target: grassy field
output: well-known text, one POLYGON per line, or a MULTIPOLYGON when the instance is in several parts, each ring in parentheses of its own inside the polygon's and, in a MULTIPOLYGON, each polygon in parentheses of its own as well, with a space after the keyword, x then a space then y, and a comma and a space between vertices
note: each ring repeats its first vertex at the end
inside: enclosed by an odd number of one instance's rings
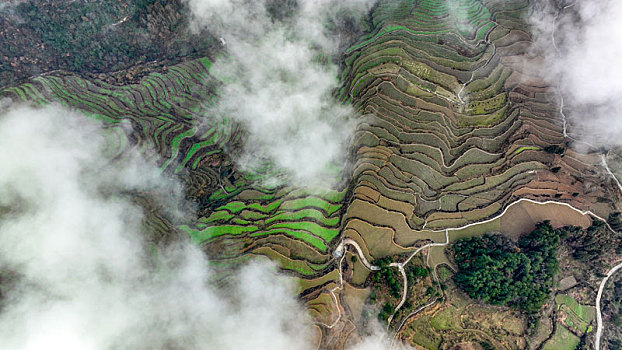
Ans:
POLYGON ((573 298, 567 295, 557 294, 555 298, 557 309, 563 312, 566 316, 563 323, 568 327, 580 333, 586 332, 595 318, 595 308, 591 306, 581 305, 573 298))
POLYGON ((558 326, 556 331, 551 339, 544 345, 543 350, 574 350, 579 343, 580 339, 575 335, 571 333, 568 329, 562 326, 558 326))
POLYGON ((473 300, 458 290, 450 278, 444 283, 448 286, 445 292, 447 298, 445 302, 414 318, 403 330, 400 334, 400 338, 428 349, 437 349, 463 342, 490 343, 494 346, 502 346, 510 348, 522 348, 525 344, 524 340, 526 328, 526 322, 522 315, 514 311, 498 307, 482 305, 473 300))

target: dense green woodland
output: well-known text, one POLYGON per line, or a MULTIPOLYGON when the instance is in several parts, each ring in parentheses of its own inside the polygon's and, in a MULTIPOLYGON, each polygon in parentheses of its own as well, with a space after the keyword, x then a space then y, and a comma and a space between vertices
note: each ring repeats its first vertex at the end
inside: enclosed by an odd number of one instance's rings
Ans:
POLYGON ((455 276, 456 284, 472 298, 496 305, 507 305, 521 309, 528 312, 536 312, 550 295, 553 277, 558 270, 557 251, 561 241, 568 235, 566 229, 554 229, 547 220, 538 224, 535 230, 521 238, 518 243, 511 240, 499 234, 487 234, 482 237, 465 238, 457 241, 452 247, 454 259, 459 268, 458 272, 455 276))
MULTIPOLYGON (((585 230, 578 227, 567 227, 568 236, 565 242, 571 252, 571 256, 577 260, 588 264, 595 269, 606 269, 603 259, 604 256, 609 256, 622 253, 622 241, 607 228, 605 223, 601 221, 594 221, 593 225, 585 230)), ((617 229, 615 225, 611 225, 613 229, 617 229)))
POLYGON ((622 252, 622 242, 618 236, 609 230, 604 222, 593 219, 593 224, 585 230, 580 227, 570 226, 554 229, 547 220, 538 224, 535 230, 524 236, 517 243, 499 234, 487 234, 482 237, 465 238, 455 242, 450 250, 460 271, 455 276, 456 284, 471 297, 496 305, 508 305, 529 312, 535 312, 540 308, 551 292, 553 278, 558 269, 557 252, 562 243, 572 259, 589 265, 595 270, 605 269, 603 257, 610 256, 622 252))

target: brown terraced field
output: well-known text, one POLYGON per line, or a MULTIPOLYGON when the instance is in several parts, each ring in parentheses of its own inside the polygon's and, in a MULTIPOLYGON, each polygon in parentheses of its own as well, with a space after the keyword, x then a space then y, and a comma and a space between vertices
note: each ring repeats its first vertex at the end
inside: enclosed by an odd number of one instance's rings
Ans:
MULTIPOLYGON (((537 77, 536 69, 539 59, 530 56, 531 35, 522 18, 532 9, 529 1, 387 1, 379 3, 372 16, 377 31, 347 51, 342 97, 356 105, 364 115, 352 147, 356 158, 352 172, 352 194, 343 218, 343 234, 360 245, 369 260, 390 255, 399 255, 430 242, 444 242, 444 230, 449 229, 449 241, 486 232, 501 232, 516 237, 531 230, 538 221, 551 220, 554 226, 575 225, 586 227, 592 222, 586 211, 605 219, 616 207, 619 196, 614 183, 601 166, 601 154, 575 150, 565 136, 564 123, 553 88, 537 77), (457 12, 468 14, 461 25, 451 18, 457 12), (457 3, 458 10, 451 11, 442 4, 457 3), (544 205, 518 201, 522 199, 552 203, 544 205)), ((428 265, 434 270, 439 263, 449 264, 442 245, 421 251, 428 265)), ((401 319, 399 311, 390 326, 397 327, 401 319)), ((443 343, 446 349, 448 338, 442 337, 443 343)), ((418 294, 416 286, 408 293, 418 294)))
POLYGON ((260 173, 245 173, 237 169, 231 159, 245 134, 242 127, 225 116, 208 115, 222 81, 211 73, 212 62, 206 58, 188 61, 147 76, 135 85, 118 86, 64 72, 47 74, 20 85, 2 89, 0 96, 40 105, 58 103, 79 109, 103 123, 109 135, 108 155, 119 160, 131 149, 157 153, 162 171, 185 182, 188 198, 197 203, 199 214, 192 222, 172 223, 154 214, 148 221, 149 228, 163 236, 172 231, 202 246, 215 266, 224 270, 254 257, 267 258, 279 264, 283 271, 298 280, 300 297, 316 321, 321 348, 342 348, 370 317, 365 314, 373 289, 368 264, 391 255, 398 263, 427 243, 438 244, 422 250, 404 268, 419 266, 433 273, 406 288, 407 294, 391 299, 395 304, 403 297, 409 301, 391 318, 391 331, 400 330, 399 338, 433 349, 449 347, 476 336, 506 348, 522 347, 523 321, 507 310, 487 324, 473 325, 464 320, 448 320, 444 312, 453 307, 468 318, 481 319, 487 311, 470 305, 456 290, 456 299, 442 305, 434 300, 443 293, 434 279, 449 277, 452 267, 444 252, 444 241, 496 230, 515 237, 530 230, 536 222, 550 218, 554 225, 590 225, 589 213, 604 218, 617 209, 619 194, 601 164, 601 155, 594 151, 577 151, 567 140, 554 89, 534 74, 538 59, 530 56, 531 33, 522 18, 532 10, 528 0, 392 0, 379 2, 371 12, 371 30, 345 52, 340 99, 355 106, 362 116, 352 144, 352 163, 346 187, 322 191, 305 188, 266 185, 259 181, 275 171, 268 166, 260 173), (489 331, 504 322, 512 322, 512 330, 504 335, 489 331), (430 322, 435 328, 427 336, 417 335, 430 322), (421 306, 423 318, 409 318, 421 306), (537 204, 519 199, 566 204, 537 204), (355 243, 341 244, 346 238, 355 243))

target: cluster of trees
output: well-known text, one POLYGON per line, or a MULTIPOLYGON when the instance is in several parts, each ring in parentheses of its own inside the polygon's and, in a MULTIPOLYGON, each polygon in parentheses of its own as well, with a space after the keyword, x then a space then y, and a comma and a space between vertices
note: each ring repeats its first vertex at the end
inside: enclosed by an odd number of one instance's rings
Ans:
POLYGON ((385 257, 374 261, 374 265, 379 266, 380 270, 375 272, 372 276, 372 282, 377 284, 380 283, 386 283, 388 286, 392 296, 399 299, 401 293, 402 285, 401 285, 399 273, 393 271, 394 269, 389 266, 393 261, 393 257, 385 257))
MULTIPOLYGON (((371 275, 371 280, 375 287, 382 286, 388 286, 391 297, 397 299, 401 298, 402 288, 402 277, 396 268, 389 266, 395 260, 391 256, 375 260, 373 264, 381 268, 371 275)), ((409 284, 414 283, 417 278, 424 278, 429 276, 429 270, 425 267, 411 263, 405 266, 405 273, 409 284)), ((381 321, 385 321, 395 312, 393 304, 389 300, 383 304, 378 316, 381 321)), ((434 288, 430 287, 425 295, 439 294, 434 288)), ((372 291, 370 298, 372 302, 376 302, 376 292, 372 291)), ((404 305, 405 310, 413 306, 410 301, 406 301, 404 305)))
MULTIPOLYGON (((590 266, 597 271, 605 268, 605 258, 613 256, 617 254, 622 254, 622 240, 619 234, 612 232, 603 221, 593 219, 592 225, 586 229, 578 227, 566 227, 567 237, 565 242, 573 258, 590 266)), ((615 212, 610 215, 607 221, 611 228, 619 232, 620 222, 620 212, 615 212)))
POLYGON ((603 297, 603 309, 604 317, 610 317, 611 321, 607 326, 608 334, 605 339, 607 339, 608 349, 613 350, 622 350, 622 279, 617 275, 613 275, 613 286, 609 285, 610 287, 606 288, 603 297))
POLYGON ((387 321, 388 319, 395 311, 393 304, 390 302, 386 302, 383 306, 381 310, 378 315, 378 318, 382 321, 387 321))
POLYGON ((122 30, 117 30, 111 24, 125 16, 129 12, 119 5, 105 2, 79 2, 68 5, 53 4, 28 1, 18 5, 16 11, 33 32, 49 50, 56 50, 58 62, 70 70, 81 71, 86 69, 97 70, 103 67, 111 67, 125 58, 147 52, 151 43, 146 38, 144 29, 138 27, 135 21, 129 21, 122 30))
MULTIPOLYGON (((375 284, 385 284, 388 286, 392 296, 400 299, 402 290, 402 278, 396 268, 391 268, 389 265, 394 262, 393 257, 386 257, 373 261, 374 265, 379 266, 380 270, 376 271, 372 276, 372 282, 375 284)), ((405 271, 408 283, 412 284, 416 278, 423 277, 427 277, 429 274, 429 270, 425 267, 417 265, 411 263, 406 266, 405 271)))
MULTIPOLYGON (((380 270, 376 271, 372 276, 372 282, 376 285, 384 284, 388 285, 391 295, 396 298, 400 297, 401 286, 399 274, 394 273, 392 268, 389 265, 395 261, 391 256, 375 260, 373 264, 380 267, 380 270)), ((394 305, 389 301, 384 303, 378 315, 378 319, 382 321, 387 321, 390 316, 395 312, 394 305)), ((376 301, 376 294, 374 290, 371 297, 372 301, 376 301)))
POLYGON ((168 59, 206 53, 219 47, 216 38, 207 33, 195 34, 187 29, 187 19, 182 15, 187 12, 181 0, 130 0, 110 1, 102 0, 80 1, 38 1, 30 0, 18 3, 11 11, 11 16, 0 18, 0 22, 3 26, 6 45, 0 45, 0 60, 4 55, 12 62, 16 59, 14 68, 8 64, 0 64, 0 76, 5 77, 7 71, 19 75, 29 75, 55 69, 63 69, 78 72, 107 72, 125 69, 146 61, 168 59), (35 63, 23 58, 39 58, 35 63))
POLYGON ((570 250, 573 258, 582 262, 588 263, 595 267, 602 265, 602 260, 603 256, 618 253, 622 248, 620 239, 607 228, 604 222, 593 219, 593 224, 588 228, 584 230, 580 227, 566 227, 567 237, 566 242, 570 250))
POLYGON ((530 313, 539 310, 543 303, 550 295, 553 276, 558 271, 557 250, 561 241, 568 233, 564 230, 555 229, 546 221, 538 224, 535 230, 521 238, 518 243, 498 234, 487 234, 482 237, 465 238, 457 241, 451 247, 454 259, 459 269, 458 273, 454 276, 457 285, 471 297, 494 305, 507 305, 518 308, 530 313))
POLYGON ((612 212, 608 217, 607 221, 610 226, 615 230, 618 232, 622 232, 622 226, 621 215, 622 213, 618 212, 612 212))
POLYGON ((617 328, 622 328, 622 280, 615 280, 613 284, 614 286, 612 296, 608 298, 605 303, 606 304, 605 309, 611 309, 612 321, 617 328))
POLYGON ((405 270, 405 271, 407 278, 409 284, 413 283, 417 277, 424 277, 422 278, 428 277, 429 273, 429 270, 425 267, 417 265, 412 264, 408 264, 405 270))

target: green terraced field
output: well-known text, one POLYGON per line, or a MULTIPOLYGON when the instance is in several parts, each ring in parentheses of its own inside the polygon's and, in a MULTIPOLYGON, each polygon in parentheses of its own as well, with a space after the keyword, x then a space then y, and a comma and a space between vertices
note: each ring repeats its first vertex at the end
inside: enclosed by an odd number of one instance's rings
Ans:
MULTIPOLYGON (((210 86, 216 85, 216 80, 208 73, 212 63, 207 59, 199 59, 172 67, 164 74, 154 73, 141 80, 140 84, 125 86, 113 86, 101 81, 91 81, 66 73, 36 77, 33 82, 4 89, 1 94, 17 99, 41 105, 53 102, 82 110, 94 118, 112 126, 111 130, 118 135, 120 131, 114 128, 115 124, 132 130, 126 136, 132 140, 132 147, 155 149, 165 161, 161 165, 163 170, 173 167, 177 173, 190 163, 195 170, 203 157, 219 152, 225 144, 235 142, 238 133, 236 125, 230 122, 215 123, 210 129, 198 134, 200 121, 204 116, 214 91, 210 86)), ((130 146, 125 142, 118 142, 118 148, 130 146)), ((121 154, 123 149, 109 151, 115 154, 121 154)))
POLYGON ((332 242, 339 233, 340 221, 339 210, 345 192, 326 192, 323 197, 309 196, 297 189, 280 197, 273 197, 267 205, 237 201, 232 201, 215 209, 209 217, 200 220, 194 229, 185 225, 181 227, 184 231, 188 232, 195 242, 204 243, 224 235, 233 235, 250 234, 255 237, 273 234, 282 234, 302 241, 321 252, 326 253, 328 244, 332 242), (237 221, 238 225, 228 225, 237 221))

